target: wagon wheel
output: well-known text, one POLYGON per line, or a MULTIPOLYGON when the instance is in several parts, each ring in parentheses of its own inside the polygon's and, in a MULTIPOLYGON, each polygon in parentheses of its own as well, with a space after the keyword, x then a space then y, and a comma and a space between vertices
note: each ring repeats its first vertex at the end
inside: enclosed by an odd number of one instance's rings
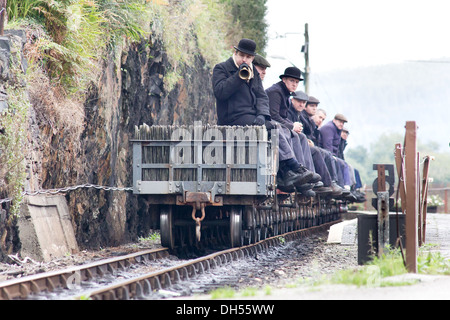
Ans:
POLYGON ((260 241, 261 239, 261 234, 262 224, 260 218, 260 214, 256 208, 253 208, 253 222, 254 226, 252 232, 252 243, 256 243, 260 241))
POLYGON ((245 222, 246 220, 247 224, 245 227, 247 233, 244 233, 244 236, 246 236, 245 243, 251 244, 259 242, 261 239, 261 231, 259 213, 257 209, 253 206, 246 206, 244 207, 245 217, 245 222))
POLYGON ((243 242, 242 229, 242 207, 240 206, 231 206, 230 211, 230 235, 231 247, 237 247, 241 246, 243 242))
POLYGON ((174 249, 174 235, 172 206, 168 205, 160 205, 160 227, 161 241, 161 245, 170 249, 174 249))

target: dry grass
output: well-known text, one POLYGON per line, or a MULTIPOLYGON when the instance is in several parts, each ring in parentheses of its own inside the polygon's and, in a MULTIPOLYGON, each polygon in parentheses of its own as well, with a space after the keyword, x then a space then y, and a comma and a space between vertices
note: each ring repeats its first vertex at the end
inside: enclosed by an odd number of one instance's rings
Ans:
POLYGON ((24 49, 24 53, 29 63, 27 79, 28 84, 30 101, 36 112, 38 118, 42 123, 51 127, 54 135, 61 130, 70 134, 74 141, 78 141, 75 145, 79 145, 80 136, 84 129, 85 117, 83 105, 82 101, 84 97, 74 95, 68 96, 63 88, 59 85, 51 82, 48 76, 40 65, 42 58, 42 52, 40 48, 40 41, 48 37, 40 26, 35 25, 27 28, 27 42, 24 49))
POLYGON ((63 90, 51 84, 47 76, 43 73, 41 69, 34 69, 30 75, 28 80, 30 100, 39 120, 44 124, 49 125, 52 129, 54 135, 61 131, 66 131, 73 139, 75 147, 79 145, 80 137, 84 129, 85 117, 83 103, 74 99, 70 99, 64 94, 63 90))

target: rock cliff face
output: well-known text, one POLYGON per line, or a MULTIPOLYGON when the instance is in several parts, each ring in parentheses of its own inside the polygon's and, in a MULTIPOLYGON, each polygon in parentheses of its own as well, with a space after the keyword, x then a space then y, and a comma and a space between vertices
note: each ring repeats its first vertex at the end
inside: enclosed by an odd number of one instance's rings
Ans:
MULTIPOLYGON (((215 121, 215 102, 212 92, 210 71, 203 68, 204 63, 199 59, 196 66, 191 66, 183 80, 170 92, 164 92, 163 79, 165 75, 167 60, 158 41, 149 41, 150 47, 144 43, 133 44, 122 53, 121 66, 116 65, 111 57, 105 60, 101 80, 97 85, 92 87, 84 106, 86 121, 81 141, 81 152, 77 157, 81 163, 78 181, 84 180, 89 183, 107 186, 132 187, 132 146, 130 142, 135 126, 144 123, 151 124, 187 124, 199 119, 210 123, 215 121)), ((154 210, 148 205, 145 197, 132 195, 132 192, 84 189, 77 192, 69 193, 67 197, 76 225, 76 236, 80 246, 93 247, 115 245, 134 239, 138 236, 147 236, 150 228, 157 227, 159 217, 154 216, 154 210)), ((60 184, 64 177, 64 168, 55 177, 54 182, 60 184)), ((58 139, 55 143, 55 147, 64 144, 64 139, 58 139)))
MULTIPOLYGON (((89 183, 103 186, 132 187, 132 146, 130 142, 133 136, 135 125, 148 124, 187 124, 200 119, 204 122, 215 123, 215 102, 211 85, 211 70, 204 68, 204 63, 201 58, 197 58, 196 64, 188 67, 184 77, 171 92, 165 92, 163 82, 168 63, 160 42, 151 38, 144 42, 135 43, 124 49, 119 62, 110 55, 104 59, 100 80, 91 86, 86 100, 83 105, 85 115, 83 124, 79 124, 82 131, 79 139, 72 139, 75 135, 72 129, 56 130, 51 121, 46 117, 45 94, 30 89, 30 101, 32 105, 30 112, 27 154, 27 188, 36 189, 40 188, 45 189, 58 188, 89 183)), ((157 227, 159 217, 156 217, 146 197, 133 195, 131 191, 111 191, 92 188, 81 188, 66 193, 77 241, 80 248, 93 248, 116 245, 135 239, 139 236, 147 236, 150 229, 157 227)))

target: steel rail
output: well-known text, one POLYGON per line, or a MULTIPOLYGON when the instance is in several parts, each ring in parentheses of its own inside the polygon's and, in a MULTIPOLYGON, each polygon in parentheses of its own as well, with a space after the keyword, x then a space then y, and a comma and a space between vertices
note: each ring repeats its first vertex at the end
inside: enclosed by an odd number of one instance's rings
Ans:
POLYGON ((279 245, 283 241, 290 241, 303 238, 318 232, 327 230, 333 224, 341 222, 338 220, 321 225, 300 230, 290 232, 262 240, 256 243, 237 248, 233 248, 208 255, 179 265, 154 272, 97 289, 73 298, 74 299, 84 299, 87 297, 93 300, 126 300, 143 298, 147 295, 154 291, 170 287, 173 284, 181 281, 188 280, 197 274, 202 273, 229 261, 234 261, 242 257, 254 255, 273 246, 279 245))
POLYGON ((159 249, 146 250, 118 257, 101 260, 87 264, 61 270, 32 275, 18 279, 8 280, 0 283, 0 300, 26 299, 32 293, 38 293, 46 290, 50 292, 60 287, 67 288, 76 281, 85 281, 99 277, 118 269, 124 269, 131 265, 142 261, 153 260, 169 256, 168 248, 161 248, 159 249))

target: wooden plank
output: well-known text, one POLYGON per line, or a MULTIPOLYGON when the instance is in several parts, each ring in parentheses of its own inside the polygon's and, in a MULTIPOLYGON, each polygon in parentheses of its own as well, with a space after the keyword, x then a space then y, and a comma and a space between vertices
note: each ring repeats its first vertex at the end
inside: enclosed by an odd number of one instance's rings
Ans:
POLYGON ((409 121, 406 123, 405 146, 405 159, 406 185, 406 193, 408 197, 408 201, 406 205, 406 266, 409 272, 413 273, 417 273, 418 234, 417 211, 418 205, 417 170, 417 127, 415 121, 409 121))

